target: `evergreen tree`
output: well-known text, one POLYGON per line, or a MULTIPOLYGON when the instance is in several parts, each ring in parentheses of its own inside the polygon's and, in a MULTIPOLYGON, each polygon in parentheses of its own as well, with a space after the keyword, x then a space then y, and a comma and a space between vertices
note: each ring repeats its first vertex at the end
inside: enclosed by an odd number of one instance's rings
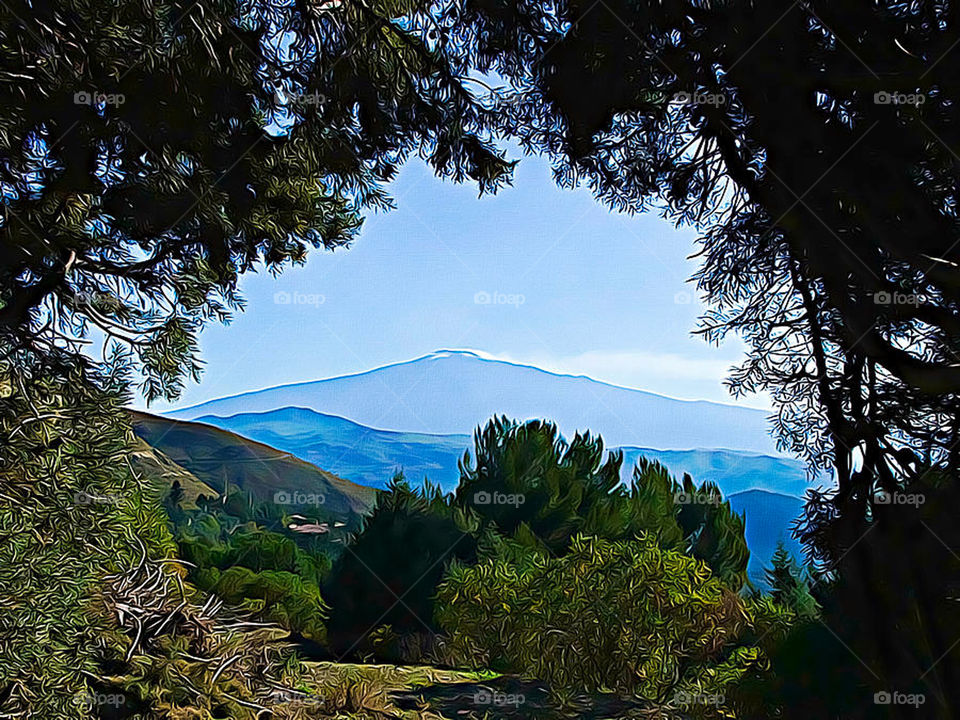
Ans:
POLYGON ((178 479, 174 481, 168 493, 164 499, 163 505, 174 527, 185 520, 185 513, 181 506, 184 496, 184 491, 178 479))
MULTIPOLYGON (((925 0, 906 4, 893 0, 850 6, 824 0, 803 3, 743 1, 644 3, 614 0, 597 7, 588 0, 572 0, 559 8, 533 0, 463 0, 458 38, 481 69, 508 79, 515 90, 501 117, 506 129, 554 158, 557 179, 568 185, 583 183, 614 208, 635 212, 661 204, 678 223, 697 223, 703 230, 699 285, 711 307, 703 330, 714 340, 729 332, 740 332, 754 352, 734 382, 747 392, 768 387, 780 411, 780 428, 798 445, 818 445, 803 428, 836 433, 835 451, 849 456, 863 442, 892 457, 898 443, 879 442, 887 432, 901 442, 908 437, 920 457, 930 447, 946 458, 960 436, 957 410, 960 370, 952 354, 960 333, 958 224, 951 208, 960 183, 953 153, 960 140, 953 113, 960 91, 959 59, 950 51, 960 36, 951 5, 925 0), (817 410, 830 405, 830 417, 817 410)), ((841 482, 848 480, 855 461, 837 462, 841 482)))
POLYGON ((674 495, 678 502, 678 521, 688 542, 689 551, 693 556, 704 560, 710 565, 717 576, 729 585, 739 588, 746 582, 747 576, 746 572, 750 554, 745 537, 745 518, 732 510, 729 501, 724 500, 719 489, 715 484, 706 482, 697 488, 689 475, 684 475, 680 491, 674 495))
POLYGON ((600 507, 612 507, 613 523, 608 522, 606 528, 594 524, 587 531, 611 538, 629 539, 643 533, 656 540, 662 548, 683 551, 687 534, 678 522, 676 482, 665 467, 659 463, 640 457, 634 469, 629 487, 619 485, 608 499, 602 499, 600 507))
POLYGON ((555 424, 538 420, 522 423, 496 416, 474 434, 475 464, 467 452, 460 464, 461 478, 455 493, 457 503, 476 512, 482 521, 509 535, 523 525, 554 552, 562 552, 574 534, 583 526, 587 512, 597 507, 591 519, 594 526, 610 521, 609 514, 601 518, 600 505, 620 483, 621 456, 613 453, 603 460, 603 444, 601 438, 577 434, 570 443, 562 440, 555 424))
POLYGON ((195 335, 206 320, 224 320, 243 303, 237 291, 238 275, 259 267, 274 273, 290 263, 302 263, 310 247, 341 248, 357 235, 364 210, 391 206, 382 186, 412 152, 419 152, 441 176, 475 181, 484 192, 500 186, 512 167, 495 153, 485 137, 492 113, 462 83, 460 66, 428 39, 437 9, 427 2, 291 3, 159 0, 119 3, 108 0, 67 0, 55 3, 13 0, 0 6, 4 82, 0 87, 0 176, 4 209, 0 232, 0 342, 40 350, 54 342, 75 352, 93 328, 132 353, 143 371, 143 388, 148 398, 177 394, 185 376, 199 373, 195 335))
POLYGON ((771 589, 771 594, 775 602, 786 607, 804 619, 811 619, 817 615, 818 607, 815 599, 810 591, 809 575, 799 566, 782 541, 780 541, 771 560, 771 566, 765 570, 766 579, 771 589))
POLYGON ((502 417, 494 418, 475 434, 475 465, 467 454, 461 464, 461 480, 455 492, 456 503, 477 513, 484 525, 525 540, 532 546, 541 544, 555 554, 562 554, 576 532, 611 539, 628 539, 643 534, 656 539, 662 548, 687 551, 710 564, 717 576, 731 587, 740 588, 745 582, 749 553, 744 535, 745 523, 723 499, 717 487, 709 483, 697 488, 688 475, 679 485, 662 465, 640 458, 629 487, 621 481, 622 453, 608 453, 605 460, 603 438, 577 434, 568 445, 560 436, 556 425, 542 421, 519 423, 502 417))
POLYGON ((476 524, 461 510, 451 504, 450 498, 428 484, 421 490, 413 490, 400 474, 378 496, 376 506, 353 541, 335 563, 324 587, 324 596, 332 606, 327 632, 331 649, 339 655, 361 654, 370 650, 376 630, 388 627, 395 635, 433 634, 433 595, 447 565, 454 560, 473 562, 476 556, 476 524))

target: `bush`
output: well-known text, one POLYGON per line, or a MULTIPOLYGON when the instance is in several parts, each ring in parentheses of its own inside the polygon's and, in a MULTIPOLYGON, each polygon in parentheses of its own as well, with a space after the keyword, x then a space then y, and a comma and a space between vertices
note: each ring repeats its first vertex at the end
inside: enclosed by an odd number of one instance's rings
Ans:
POLYGON ((215 592, 225 603, 255 611, 261 619, 275 622, 287 629, 315 641, 322 641, 325 637, 324 623, 328 609, 321 596, 319 588, 328 569, 328 562, 325 556, 304 551, 291 539, 251 524, 236 527, 233 532, 224 532, 214 516, 201 512, 193 514, 191 526, 178 528, 181 557, 195 566, 189 577, 200 589, 215 592))
POLYGON ((432 597, 448 563, 453 559, 472 563, 476 554, 475 526, 464 512, 453 506, 450 498, 431 486, 415 492, 399 475, 378 497, 377 506, 354 541, 336 562, 324 587, 324 595, 332 605, 328 634, 331 648, 339 654, 372 651, 374 630, 380 646, 378 654, 385 659, 408 660, 390 649, 398 643, 384 639, 423 633, 433 636, 432 597))
POLYGON ((197 584, 205 589, 209 589, 226 602, 258 612, 263 620, 274 622, 311 640, 321 643, 325 638, 324 620, 327 608, 323 601, 318 587, 312 583, 303 581, 300 576, 290 572, 270 570, 256 572, 242 566, 233 566, 222 572, 215 569, 199 574, 197 584))
POLYGON ((90 678, 104 673, 103 665, 122 655, 130 641, 118 631, 108 608, 112 601, 109 578, 132 570, 149 558, 170 558, 175 550, 160 504, 160 494, 139 477, 133 434, 123 415, 119 379, 74 363, 17 355, 17 363, 0 362, 0 563, 0 716, 7 718, 73 718, 90 716, 78 698, 90 695, 90 678))
MULTIPOLYGON (((566 556, 558 558, 527 550, 509 541, 497 541, 485 550, 483 559, 473 567, 453 564, 438 589, 436 620, 449 637, 448 653, 473 667, 488 667, 546 681, 554 691, 613 691, 636 695, 661 705, 684 704, 684 698, 722 695, 725 688, 763 662, 761 649, 738 641, 754 621, 750 606, 715 577, 706 563, 661 547, 646 535, 631 541, 613 541, 576 535, 566 556)), ((721 709, 701 703, 697 706, 707 714, 721 709)))

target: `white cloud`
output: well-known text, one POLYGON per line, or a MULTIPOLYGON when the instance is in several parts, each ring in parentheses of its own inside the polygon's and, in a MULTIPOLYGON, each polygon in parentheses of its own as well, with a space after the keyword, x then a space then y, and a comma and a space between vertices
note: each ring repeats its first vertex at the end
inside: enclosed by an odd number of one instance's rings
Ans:
POLYGON ((578 355, 558 359, 553 362, 565 372, 582 373, 598 379, 618 378, 617 383, 624 384, 624 379, 631 378, 630 386, 642 388, 650 378, 685 380, 712 380, 720 382, 727 376, 733 362, 726 360, 686 357, 672 353, 655 353, 644 351, 591 351, 578 355))

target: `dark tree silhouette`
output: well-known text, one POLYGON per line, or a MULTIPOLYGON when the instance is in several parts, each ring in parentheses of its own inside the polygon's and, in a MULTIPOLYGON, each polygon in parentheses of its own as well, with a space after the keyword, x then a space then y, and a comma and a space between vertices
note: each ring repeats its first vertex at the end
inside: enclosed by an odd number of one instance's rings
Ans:
MULTIPOLYGON (((885 500, 928 486, 936 469, 938 482, 950 488, 960 465, 960 236, 958 224, 960 133, 956 110, 960 94, 960 20, 955 3, 893 0, 855 4, 811 0, 803 2, 686 2, 463 0, 459 38, 483 70, 500 74, 513 87, 502 125, 530 148, 551 154, 560 183, 585 184, 610 205, 628 212, 660 207, 673 219, 701 230, 699 287, 711 309, 701 329, 711 341, 738 331, 750 345, 750 357, 730 381, 735 391, 767 390, 774 399, 780 442, 836 476, 838 491, 814 495, 803 530, 819 569, 851 583, 824 612, 825 622, 853 624, 849 649, 868 660, 853 664, 865 686, 877 690, 921 684, 945 701, 923 708, 932 717, 954 717, 960 662, 950 617, 959 568, 927 548, 929 542, 955 553, 955 507, 947 490, 933 493, 922 524, 884 505, 885 500), (858 545, 865 533, 887 534, 890 545, 858 545)), ((866 704, 865 716, 903 716, 910 708, 866 704)))
POLYGON ((461 38, 483 70, 497 71, 515 87, 511 104, 503 114, 503 126, 531 147, 552 153, 561 183, 584 182, 612 206, 633 212, 659 204, 676 220, 703 228, 700 286, 714 309, 704 329, 713 340, 729 330, 740 330, 755 350, 747 366, 734 379, 736 389, 770 389, 778 403, 785 445, 810 446, 813 459, 832 462, 847 492, 855 457, 866 456, 871 478, 892 486, 917 455, 944 461, 958 440, 957 401, 960 367, 955 350, 960 334, 956 195, 960 188, 955 157, 960 138, 953 107, 960 92, 954 43, 960 38, 952 8, 934 2, 885 2, 849 7, 826 2, 631 3, 624 0, 575 0, 563 3, 465 1, 461 38))
POLYGON ((274 273, 288 263, 302 262, 309 247, 342 247, 357 233, 363 211, 391 204, 382 187, 411 152, 420 152, 440 175, 477 181, 482 191, 495 189, 511 168, 483 139, 490 113, 461 83, 460 73, 428 39, 429 5, 391 2, 266 3, 217 0, 120 3, 84 0, 54 3, 14 0, 0 7, 0 34, 4 49, 0 63, 0 330, 4 346, 76 350, 92 325, 133 352, 144 371, 147 398, 178 392, 184 375, 199 372, 194 335, 206 319, 226 319, 242 302, 236 291, 238 274, 262 267, 274 273))
POLYGON ((375 649, 380 656, 399 661, 410 660, 398 646, 373 647, 379 632, 388 626, 392 636, 426 637, 428 649, 434 639, 433 596, 447 566, 454 560, 475 562, 478 541, 471 532, 476 526, 437 489, 429 486, 415 491, 399 474, 378 496, 377 505, 354 540, 335 563, 322 591, 332 608, 328 625, 328 638, 331 649, 339 656, 362 656, 375 649))

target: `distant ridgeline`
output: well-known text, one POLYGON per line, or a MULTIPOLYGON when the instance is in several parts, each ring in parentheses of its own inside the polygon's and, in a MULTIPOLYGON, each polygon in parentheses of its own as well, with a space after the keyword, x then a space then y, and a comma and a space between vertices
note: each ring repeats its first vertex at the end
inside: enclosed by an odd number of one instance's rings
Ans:
MULTIPOLYGON (((324 469, 322 477, 344 478, 366 488, 384 488, 398 470, 415 486, 427 479, 449 492, 460 482, 459 462, 473 445, 472 431, 494 416, 550 419, 569 438, 578 430, 601 436, 610 449, 623 451, 622 478, 628 483, 637 460, 642 457, 662 464, 679 479, 688 473, 696 483, 713 482, 730 501, 733 508, 747 515, 746 533, 753 555, 749 569, 756 579, 781 538, 797 556, 801 550, 790 534, 791 523, 799 514, 806 489, 825 482, 809 483, 802 464, 779 453, 768 431, 766 411, 706 401, 686 401, 577 376, 549 372, 536 367, 491 359, 473 351, 446 350, 360 373, 250 392, 167 413, 171 417, 203 423, 248 439, 261 447, 324 469)), ((258 486, 271 487, 269 477, 254 480, 258 486)))
MULTIPOLYGON (((375 430, 341 418, 297 408, 286 408, 270 412, 242 414, 226 418, 202 417, 196 422, 174 421, 138 413, 134 416, 138 435, 218 492, 228 483, 268 502, 278 493, 322 494, 325 502, 324 513, 329 519, 354 525, 373 503, 373 488, 383 488, 399 469, 415 486, 426 478, 451 492, 459 481, 458 463, 473 443, 470 435, 433 435, 375 430)), ((740 451, 718 450, 662 450, 628 447, 623 450, 622 477, 628 482, 634 465, 641 456, 661 463, 679 478, 688 473, 696 483, 715 482, 736 511, 746 514, 746 536, 751 551, 750 576, 758 581, 781 539, 798 558, 803 551, 790 534, 791 524, 801 511, 801 495, 808 486, 802 465, 796 461, 740 451)))
POLYGON ((193 421, 204 416, 226 417, 242 413, 258 413, 286 408, 304 408, 350 420, 368 428, 441 435, 470 434, 490 417, 504 415, 518 420, 549 418, 567 438, 579 430, 602 436, 607 446, 639 445, 666 449, 723 448, 775 456, 779 454, 768 430, 767 411, 715 402, 681 400, 642 390, 621 387, 582 376, 565 375, 530 366, 490 359, 474 352, 449 350, 355 374, 281 386, 219 399, 167 413, 171 417, 193 421))

